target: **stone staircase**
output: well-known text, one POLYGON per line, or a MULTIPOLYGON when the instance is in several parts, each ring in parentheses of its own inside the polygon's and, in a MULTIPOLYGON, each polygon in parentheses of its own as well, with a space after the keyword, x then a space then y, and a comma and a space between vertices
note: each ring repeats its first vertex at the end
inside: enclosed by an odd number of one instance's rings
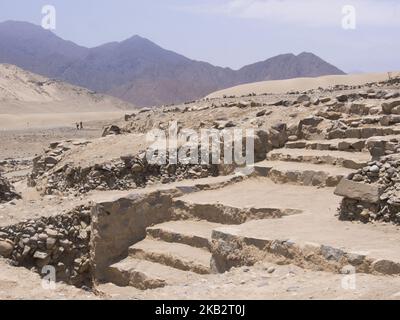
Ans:
MULTIPOLYGON (((400 266, 395 263, 398 255, 394 254, 393 260, 387 259, 396 247, 392 245, 386 250, 379 239, 384 238, 387 231, 373 230, 362 225, 353 225, 338 221, 335 214, 341 199, 332 193, 342 179, 356 170, 365 167, 371 160, 371 156, 366 147, 367 139, 373 137, 387 141, 394 138, 400 131, 398 127, 367 127, 348 129, 342 138, 319 140, 306 140, 287 142, 284 148, 271 151, 267 156, 267 160, 257 163, 254 167, 258 177, 213 191, 194 193, 178 201, 191 201, 205 206, 202 209, 192 212, 189 219, 165 222, 146 228, 146 238, 130 247, 126 258, 108 267, 106 280, 120 286, 131 286, 141 289, 150 289, 192 281, 215 271, 225 271, 214 265, 215 261, 212 242, 217 242, 227 250, 233 245, 226 239, 240 239, 248 245, 261 246, 275 257, 280 256, 289 264, 292 258, 296 264, 308 268, 316 265, 319 269, 338 272, 343 264, 354 264, 359 272, 397 274, 400 266), (204 220, 208 217, 206 204, 220 205, 224 199, 231 199, 225 204, 244 208, 267 207, 271 208, 288 207, 299 210, 298 214, 279 217, 273 219, 255 218, 251 221, 232 225, 232 221, 225 223, 216 219, 204 220), (366 254, 352 254, 368 246, 366 237, 369 233, 376 242, 376 247, 372 246, 372 258, 366 254), (309 258, 306 251, 311 249, 306 243, 313 243, 312 247, 318 251, 317 258, 309 258), (343 238, 349 240, 349 248, 345 247, 343 238), (290 248, 297 245, 295 253, 291 253, 290 248), (336 242, 335 238, 344 237, 336 242), (276 243, 280 243, 280 247, 276 248, 276 243), (321 229, 314 234, 316 228, 321 229), (252 233, 252 227, 256 232, 252 233)), ((255 261, 246 258, 244 253, 242 262, 235 260, 235 264, 250 264, 255 261)), ((232 247, 232 252, 239 249, 232 247)), ((394 235, 389 232, 389 238, 394 235)))
POLYGON ((342 178, 351 173, 353 170, 337 166, 325 164, 316 164, 304 162, 276 161, 266 161, 256 165, 255 170, 259 175, 268 177, 273 181, 280 184, 289 183, 308 186, 331 187, 337 186, 342 178))
POLYGON ((284 148, 271 151, 267 156, 267 160, 256 164, 255 169, 258 174, 269 178, 276 183, 289 183, 307 186, 330 187, 334 187, 338 185, 342 178, 348 175, 357 169, 364 167, 371 159, 369 152, 365 150, 366 139, 345 138, 347 139, 308 140, 292 142, 288 142, 284 148))
POLYGON ((172 221, 164 223, 147 228, 147 235, 145 239, 131 246, 128 250, 129 254, 127 258, 109 267, 107 273, 107 280, 121 286, 133 286, 140 289, 149 289, 179 283, 183 280, 195 279, 202 275, 211 273, 211 255, 210 248, 212 231, 217 228, 223 225, 206 221, 198 221, 188 220, 186 221, 172 221))
POLYGON ((302 149, 289 149, 285 148, 283 149, 273 150, 268 155, 268 159, 274 161, 302 162, 316 164, 323 164, 343 167, 349 169, 358 169, 367 165, 371 158, 370 154, 365 152, 352 152, 338 151, 324 150, 302 149))

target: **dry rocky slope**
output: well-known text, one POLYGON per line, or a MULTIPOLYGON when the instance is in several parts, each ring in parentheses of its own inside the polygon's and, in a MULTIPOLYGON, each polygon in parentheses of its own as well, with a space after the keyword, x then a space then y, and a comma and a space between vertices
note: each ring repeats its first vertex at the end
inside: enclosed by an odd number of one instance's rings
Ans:
MULTIPOLYGON (((15 224, 2 221, 0 231, 0 251, 12 264, 40 270, 44 264, 55 265, 59 279, 77 286, 91 286, 106 297, 155 298, 174 292, 186 292, 191 283, 198 285, 192 297, 200 297, 231 276, 236 280, 243 267, 256 266, 242 272, 266 279, 282 268, 275 265, 289 265, 297 273, 295 289, 303 297, 311 291, 302 284, 309 274, 340 284, 340 273, 356 272, 376 290, 375 297, 393 297, 394 292, 376 285, 400 274, 399 235, 396 198, 398 175, 397 155, 400 150, 398 108, 400 104, 400 79, 357 86, 342 86, 298 92, 231 98, 204 99, 191 103, 157 109, 143 109, 126 115, 126 120, 104 129, 103 137, 97 139, 61 141, 52 143, 44 154, 35 159, 33 168, 27 180, 14 184, 23 198, 3 205, 0 214, 8 217, 23 205, 28 206, 15 224), (249 164, 255 171, 248 176, 233 166, 179 165, 148 165, 143 155, 150 145, 143 134, 154 128, 166 129, 174 119, 180 128, 202 129, 253 128, 256 164, 249 164), (29 216, 39 200, 46 212, 40 217, 29 216), (41 198, 23 204, 24 199, 32 192, 41 198)), ((331 299, 350 295, 342 287, 331 294, 331 299)), ((315 283, 314 295, 327 298, 326 293, 315 283)), ((244 292, 256 284, 243 279, 244 292)), ((231 287, 233 297, 245 298, 252 296, 234 294, 237 284, 231 287)), ((257 294, 268 285, 257 283, 257 294)))
POLYGON ((285 54, 235 70, 214 66, 208 63, 192 60, 171 51, 166 50, 146 39, 134 36, 124 41, 108 43, 94 48, 85 48, 64 40, 38 26, 26 22, 7 21, 0 24, 0 63, 10 63, 30 71, 117 97, 137 105, 146 106, 185 102, 200 98, 213 91, 248 82, 299 77, 311 77, 330 74, 343 74, 345 73, 311 53, 303 53, 299 55, 285 54))

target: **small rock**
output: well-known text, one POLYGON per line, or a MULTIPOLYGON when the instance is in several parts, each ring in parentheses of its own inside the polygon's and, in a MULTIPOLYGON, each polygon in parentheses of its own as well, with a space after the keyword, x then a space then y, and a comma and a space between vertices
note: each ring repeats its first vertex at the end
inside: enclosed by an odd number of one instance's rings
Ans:
POLYGON ((375 173, 379 172, 380 170, 380 168, 378 166, 374 165, 370 167, 369 171, 375 173))
POLYGON ((348 96, 346 95, 340 95, 335 98, 340 102, 347 102, 348 100, 348 96))
POLYGON ((256 115, 256 117, 261 117, 265 115, 266 114, 266 110, 263 110, 259 111, 256 115))
POLYGON ((267 273, 271 274, 275 272, 276 268, 275 270, 275 267, 270 267, 267 269, 267 273))
POLYGON ((44 252, 36 251, 33 256, 33 258, 41 260, 44 260, 48 258, 49 257, 49 253, 44 252))
POLYGON ((307 95, 302 95, 298 97, 296 102, 300 104, 305 103, 307 103, 311 101, 311 98, 307 95))
POLYGON ((54 238, 48 238, 46 241, 46 247, 47 249, 51 249, 55 247, 54 246, 56 245, 57 240, 54 238))

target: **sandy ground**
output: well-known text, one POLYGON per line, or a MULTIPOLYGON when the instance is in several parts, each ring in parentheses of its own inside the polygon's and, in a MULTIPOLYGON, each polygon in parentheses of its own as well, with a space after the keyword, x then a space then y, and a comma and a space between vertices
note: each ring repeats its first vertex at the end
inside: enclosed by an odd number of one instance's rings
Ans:
POLYGON ((400 299, 400 278, 388 277, 380 277, 363 274, 351 275, 350 276, 305 270, 292 265, 280 266, 262 262, 252 267, 235 268, 228 273, 204 276, 199 280, 183 285, 171 286, 154 290, 142 291, 129 287, 123 288, 108 284, 99 286, 97 289, 105 294, 105 298, 112 299, 162 299, 185 300, 191 299, 200 300, 277 300, 296 300, 331 299, 335 300, 350 299, 369 299, 373 300, 384 299, 391 299, 396 300, 400 299))
MULTIPOLYGON (((43 126, 35 128, 23 128, 23 120, 19 119, 19 122, 8 122, 4 119, 4 115, 0 114, 0 123, 5 122, 8 129, 6 129, 0 130, 0 160, 10 158, 22 158, 33 157, 42 153, 44 149, 48 147, 51 142, 72 139, 89 139, 101 137, 102 131, 105 126, 114 123, 122 122, 121 113, 75 113, 68 116, 64 114, 53 114, 49 116, 59 122, 58 127, 54 122, 52 126, 43 126), (75 123, 83 121, 84 130, 77 130, 75 123)), ((38 124, 48 121, 45 115, 34 114, 34 119, 38 119, 38 124)), ((28 120, 32 121, 32 117, 28 120)))
POLYGON ((16 268, 7 264, 6 260, 0 258, 0 300, 23 299, 69 300, 106 299, 110 300, 127 299, 137 300, 160 299, 186 300, 190 299, 201 300, 229 299, 260 300, 268 300, 283 299, 287 300, 338 299, 369 299, 373 300, 384 299, 400 300, 400 278, 388 277, 380 277, 362 274, 347 276, 343 275, 309 271, 291 265, 280 266, 262 262, 253 267, 246 267, 234 269, 228 273, 216 275, 207 275, 192 283, 178 286, 171 286, 154 290, 143 291, 130 287, 123 288, 108 284, 97 286, 95 293, 82 290, 57 282, 54 289, 47 289, 42 286, 42 280, 39 275, 24 268, 16 268))
MULTIPOLYGON (((247 95, 251 93, 261 94, 268 93, 274 93, 278 94, 293 91, 305 91, 319 87, 326 88, 337 85, 360 85, 372 82, 378 82, 388 80, 388 73, 371 73, 369 74, 337 75, 319 77, 315 78, 298 78, 285 80, 267 81, 253 83, 236 86, 215 92, 207 96, 209 98, 219 98, 225 96, 238 96, 247 95)), ((393 76, 400 75, 400 72, 392 72, 393 76)))
POLYGON ((115 119, 122 118, 126 112, 120 111, 115 111, 111 112, 84 112, 62 113, 44 113, 22 114, 0 114, 0 131, 15 130, 46 129, 58 128, 62 127, 75 129, 75 124, 80 121, 85 122, 100 121, 106 119, 115 119))
POLYGON ((55 288, 50 290, 48 287, 42 285, 42 280, 38 274, 24 268, 16 268, 9 265, 5 259, 0 258, 0 300, 21 300, 25 299, 32 300, 72 300, 77 299, 81 300, 90 299, 96 299, 96 297, 93 293, 60 283, 56 283, 55 288))

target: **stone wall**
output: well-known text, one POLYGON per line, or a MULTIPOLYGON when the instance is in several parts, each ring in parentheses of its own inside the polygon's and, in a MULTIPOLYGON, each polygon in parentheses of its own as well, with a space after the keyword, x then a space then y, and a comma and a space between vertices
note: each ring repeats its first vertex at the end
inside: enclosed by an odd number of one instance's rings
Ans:
POLYGON ((11 260, 14 265, 29 268, 41 273, 43 267, 48 265, 53 266, 56 270, 56 280, 66 282, 78 286, 91 284, 91 270, 89 258, 89 240, 91 234, 90 227, 91 220, 90 213, 91 208, 86 206, 80 206, 68 213, 31 220, 27 220, 17 224, 0 228, 0 254, 11 260))
MULTIPOLYGON (((85 193, 94 190, 125 190, 141 188, 157 183, 165 184, 188 179, 192 180, 214 176, 232 174, 237 164, 225 165, 223 159, 224 146, 221 141, 221 159, 220 164, 201 164, 203 160, 201 157, 202 153, 201 145, 198 146, 198 164, 186 163, 180 159, 177 164, 169 163, 169 153, 165 151, 156 151, 155 155, 166 160, 166 163, 156 164, 148 163, 146 151, 133 155, 126 155, 104 163, 100 162, 84 167, 68 163, 61 167, 57 166, 63 158, 65 152, 70 150, 76 145, 84 146, 90 142, 53 143, 43 155, 34 159, 34 167, 29 179, 29 186, 34 186, 44 194, 53 194, 59 192, 85 193), (161 152, 166 155, 163 158, 161 152)), ((253 136, 247 136, 241 141, 244 155, 247 139, 252 140, 254 147, 254 158, 256 162, 264 160, 268 151, 275 147, 282 147, 287 140, 286 125, 281 125, 269 133, 256 129, 253 136)), ((187 157, 188 163, 191 158, 187 157)))
POLYGON ((55 172, 51 172, 48 176, 39 177, 34 184, 45 194, 52 194, 57 191, 86 193, 92 190, 124 190, 142 188, 154 183, 169 183, 186 179, 196 179, 219 175, 219 170, 218 165, 212 165, 168 164, 164 165, 150 164, 147 162, 145 156, 124 156, 119 159, 107 163, 97 164, 87 167, 77 167, 68 164, 55 172))
POLYGON ((138 193, 122 198, 96 204, 93 209, 92 214, 92 218, 91 259, 95 278, 100 281, 103 280, 105 268, 111 264, 127 256, 128 248, 135 243, 144 239, 146 235, 146 228, 152 225, 166 221, 171 220, 172 214, 172 199, 177 190, 170 191, 158 191, 148 194, 142 194, 138 193))

